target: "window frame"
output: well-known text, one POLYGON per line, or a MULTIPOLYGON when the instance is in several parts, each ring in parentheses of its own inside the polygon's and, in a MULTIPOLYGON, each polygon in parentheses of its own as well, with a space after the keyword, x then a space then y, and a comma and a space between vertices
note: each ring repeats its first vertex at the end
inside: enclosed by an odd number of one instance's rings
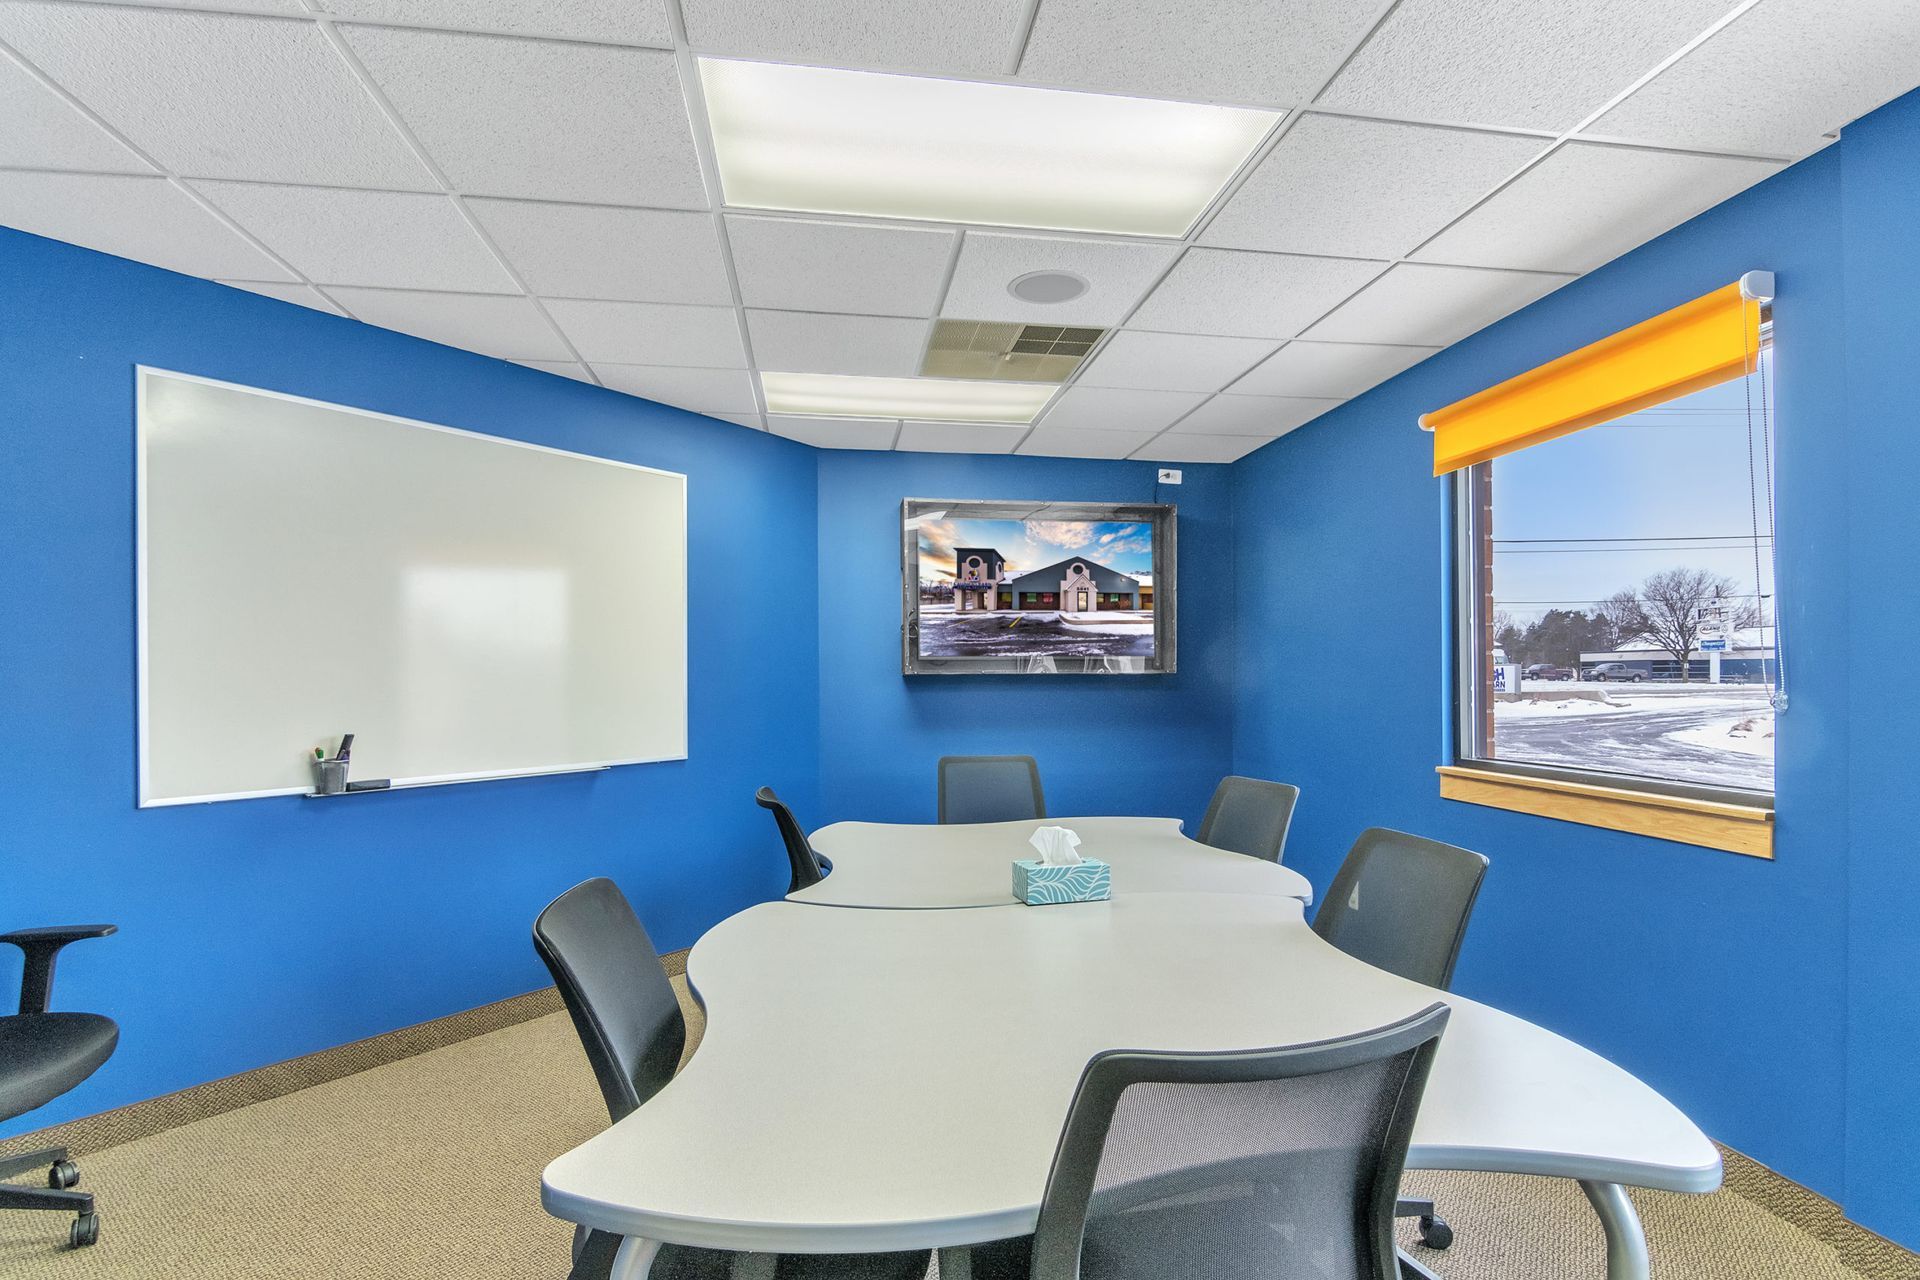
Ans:
MULTIPOLYGON (((1491 476, 1492 461, 1464 467, 1448 477, 1449 566, 1448 639, 1451 647, 1447 765, 1441 766, 1444 795, 1448 778, 1481 777, 1514 781, 1516 794, 1524 790, 1605 791, 1640 794, 1663 809, 1692 804, 1716 811, 1730 807, 1772 818, 1778 785, 1765 791, 1687 783, 1634 774, 1536 764, 1485 756, 1482 728, 1486 709, 1480 698, 1492 695, 1491 650, 1479 645, 1486 626, 1486 600, 1481 585, 1481 517, 1477 489, 1481 476, 1491 476)), ((1762 324, 1762 351, 1771 345, 1770 324, 1762 324)), ((1774 608, 1778 610, 1779 585, 1776 581, 1774 608)))

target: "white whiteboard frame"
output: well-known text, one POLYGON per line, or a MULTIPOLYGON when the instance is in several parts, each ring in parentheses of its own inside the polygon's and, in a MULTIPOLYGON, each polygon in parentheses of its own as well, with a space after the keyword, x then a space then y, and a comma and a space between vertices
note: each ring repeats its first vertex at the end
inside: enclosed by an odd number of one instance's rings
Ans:
MULTIPOLYGON (((291 403, 314 406, 406 426, 676 479, 681 487, 683 573, 691 591, 689 492, 687 474, 339 404, 143 364, 135 364, 135 514, 137 689, 137 807, 144 809, 278 796, 304 796, 314 794, 310 787, 278 788, 184 797, 154 798, 151 794, 148 623, 147 467, 147 382, 150 375, 255 394, 291 403)), ((691 700, 689 689, 678 754, 577 763, 558 767, 463 773, 391 779, 390 790, 502 779, 596 772, 616 766, 667 762, 689 759, 691 700)), ((687 610, 683 645, 691 663, 691 609, 687 610)), ((380 790, 346 794, 375 796, 380 790)))

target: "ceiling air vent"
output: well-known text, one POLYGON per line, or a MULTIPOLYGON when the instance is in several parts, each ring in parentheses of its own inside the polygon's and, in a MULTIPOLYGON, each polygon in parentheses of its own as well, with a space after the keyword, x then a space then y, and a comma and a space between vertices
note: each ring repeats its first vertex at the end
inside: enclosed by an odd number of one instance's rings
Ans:
POLYGON ((1057 383, 1067 380, 1105 331, 1098 328, 943 320, 937 323, 920 373, 927 377, 1057 383))

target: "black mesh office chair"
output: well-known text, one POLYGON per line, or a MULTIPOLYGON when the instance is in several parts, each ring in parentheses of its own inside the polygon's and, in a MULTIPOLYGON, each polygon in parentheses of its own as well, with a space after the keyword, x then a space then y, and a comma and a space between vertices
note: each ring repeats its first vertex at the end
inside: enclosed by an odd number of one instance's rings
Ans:
POLYGON ((778 798, 771 787, 760 787, 755 796, 756 804, 772 813, 786 849, 790 866, 789 894, 820 882, 831 869, 831 863, 813 849, 804 831, 788 806, 778 798))
POLYGON ((1300 1046, 1229 1053, 1109 1052, 1094 1057, 1083 1074, 1060 1140, 1033 1238, 977 1248, 973 1254, 977 1280, 1163 1280, 1167 1277, 1291 1276, 1349 1280, 1396 1280, 1393 1208, 1417 1109, 1449 1010, 1437 1003, 1403 1021, 1355 1036, 1300 1046))
MULTIPOLYGON (((75 941, 112 935, 118 927, 101 924, 28 929, 0 935, 0 942, 20 947, 24 960, 19 1008, 16 1015, 0 1017, 0 1122, 21 1116, 64 1094, 92 1075, 113 1053, 120 1035, 115 1021, 95 1013, 49 1012, 51 986, 59 950, 75 941)), ((100 1222, 91 1193, 72 1190, 81 1174, 65 1148, 51 1148, 0 1159, 0 1179, 47 1167, 46 1189, 0 1183, 0 1210, 45 1210, 73 1212, 76 1216, 69 1230, 69 1243, 76 1248, 96 1243, 100 1222)))
POLYGON ((1299 788, 1290 784, 1230 775, 1221 781, 1210 802, 1197 837, 1198 842, 1278 863, 1282 860, 1291 818, 1300 793, 1299 788))
POLYGON ((939 759, 937 774, 938 821, 943 824, 995 822, 1045 818, 1047 814, 1037 764, 1032 756, 1013 755, 1009 756, 950 756, 939 759))
MULTIPOLYGON (((1437 989, 1448 989, 1489 860, 1477 852, 1389 829, 1375 828, 1362 832, 1347 856, 1312 921, 1314 930, 1333 946, 1374 966, 1437 989)), ((1432 1249, 1446 1249, 1454 1234, 1429 1199, 1402 1200, 1398 1216, 1419 1218, 1421 1242, 1432 1249)))
MULTIPOLYGON (((598 877, 575 886, 544 908, 533 925, 534 946, 554 979, 599 1084, 612 1121, 618 1122, 652 1098, 672 1078, 685 1046, 686 1030, 681 1008, 651 940, 614 882, 598 877)), ((929 1251, 863 1255, 786 1255, 777 1260, 776 1280, 919 1280, 929 1267, 929 1251)), ((649 1280, 728 1280, 733 1255, 724 1251, 667 1244, 654 1259, 649 1280)), ((621 1238, 601 1231, 577 1231, 572 1280, 597 1280, 608 1275, 621 1238)))

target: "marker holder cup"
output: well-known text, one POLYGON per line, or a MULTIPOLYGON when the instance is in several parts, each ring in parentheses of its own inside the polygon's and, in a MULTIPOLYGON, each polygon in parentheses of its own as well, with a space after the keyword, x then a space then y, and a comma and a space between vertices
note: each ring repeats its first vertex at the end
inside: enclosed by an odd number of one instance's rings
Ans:
POLYGON ((324 759, 314 761, 315 794, 327 796, 344 794, 347 788, 349 761, 324 759))

